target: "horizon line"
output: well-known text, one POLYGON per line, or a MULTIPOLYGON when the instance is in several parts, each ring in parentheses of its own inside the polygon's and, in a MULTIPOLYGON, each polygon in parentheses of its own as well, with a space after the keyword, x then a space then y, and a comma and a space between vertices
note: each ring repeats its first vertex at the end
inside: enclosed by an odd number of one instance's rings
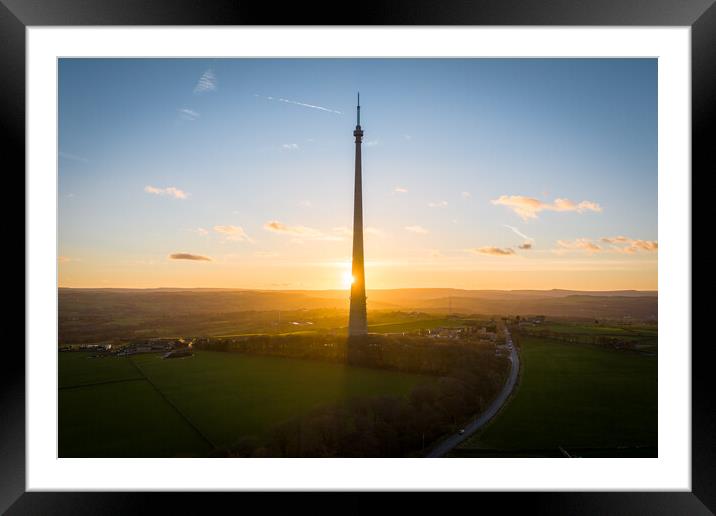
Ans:
MULTIPOLYGON (((174 287, 170 286, 156 287, 118 287, 96 286, 80 287, 58 286, 57 289, 92 290, 226 290, 249 291, 273 291, 280 292, 303 291, 345 291, 349 293, 351 289, 337 288, 259 288, 237 287, 174 287)), ((576 292, 641 292, 658 293, 658 289, 646 289, 630 288, 598 290, 594 289, 555 288, 547 289, 530 288, 512 289, 470 289, 454 287, 395 287, 391 288, 367 288, 366 291, 411 290, 453 290, 469 292, 471 291, 494 292, 518 292, 522 291, 545 292, 563 291, 576 292)))

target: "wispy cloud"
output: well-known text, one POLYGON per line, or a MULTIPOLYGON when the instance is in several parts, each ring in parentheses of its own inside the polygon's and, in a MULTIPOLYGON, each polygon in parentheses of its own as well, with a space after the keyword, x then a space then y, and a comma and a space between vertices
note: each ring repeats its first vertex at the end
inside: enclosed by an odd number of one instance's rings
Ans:
POLYGON ((483 247, 471 249, 469 250, 476 254, 488 255, 495 256, 510 256, 515 254, 514 250, 510 248, 503 248, 488 246, 483 247))
POLYGON ((530 242, 525 242, 522 244, 518 245, 518 248, 521 250, 531 250, 533 246, 534 245, 530 242))
POLYGON ((534 238, 528 236, 522 232, 517 228, 513 226, 507 225, 503 226, 509 229, 517 235, 522 238, 529 241, 534 241, 534 238))
POLYGON ((215 232, 220 234, 225 237, 226 240, 233 241, 237 241, 253 243, 255 241, 249 237, 242 227, 238 226, 230 225, 217 225, 213 227, 215 232))
POLYGON ((200 113, 188 108, 181 108, 177 110, 181 119, 189 121, 195 121, 200 117, 200 113))
POLYGON ((558 251, 563 250, 588 252, 586 253, 593 254, 602 251, 601 247, 590 240, 586 238, 579 238, 572 241, 559 240, 557 241, 558 251))
POLYGON ((551 203, 544 202, 538 199, 519 195, 515 196, 502 195, 497 199, 490 201, 496 205, 502 205, 508 207, 524 220, 536 218, 538 213, 542 211, 569 212, 576 212, 581 213, 588 211, 601 212, 602 208, 599 204, 591 201, 584 201, 576 203, 568 199, 558 198, 551 203))
POLYGON ((164 188, 155 187, 150 185, 146 185, 144 189, 145 192, 156 195, 165 196, 169 196, 174 198, 183 200, 188 198, 189 194, 180 189, 172 186, 164 188))
POLYGON ((312 202, 309 200, 303 200, 299 202, 299 206, 306 208, 308 208, 312 207, 312 202))
POLYGON ((369 140, 364 143, 365 146, 370 147, 376 146, 379 145, 379 140, 375 139, 377 140, 369 140))
POLYGON ((343 240, 343 237, 339 236, 326 234, 320 230, 300 225, 294 226, 289 226, 276 220, 267 222, 263 226, 265 230, 294 237, 299 242, 302 240, 313 240, 336 241, 343 240))
POLYGON ((87 158, 73 154, 64 152, 63 151, 59 151, 58 153, 59 157, 65 159, 79 162, 86 163, 89 161, 87 158))
POLYGON ((412 140, 412 136, 408 134, 405 134, 404 133, 403 138, 405 141, 409 141, 412 140))
POLYGON ((406 188, 397 186, 397 187, 394 188, 394 192, 397 193, 407 193, 408 191, 408 189, 406 188))
POLYGON ((558 240, 557 247, 554 251, 558 253, 566 251, 579 251, 586 252, 590 254, 599 253, 612 253, 633 254, 641 251, 646 252, 654 252, 658 251, 658 241, 635 239, 629 237, 621 236, 615 237, 603 237, 598 240, 603 244, 600 245, 591 239, 587 238, 579 238, 572 241, 558 240))
POLYGON ((430 232, 429 231, 421 226, 417 225, 413 225, 409 226, 406 226, 404 229, 407 231, 418 234, 427 234, 430 232))
POLYGON ((321 106, 298 101, 285 98, 278 97, 266 96, 256 94, 253 96, 265 99, 271 101, 279 102, 298 106, 318 110, 335 114, 342 115, 343 113, 339 111, 325 107, 321 106))
POLYGON ((462 191, 461 193, 461 197, 465 199, 467 199, 471 197, 471 193, 467 191, 462 191))
POLYGON ((199 261, 211 261, 211 258, 206 256, 193 254, 189 253, 176 253, 168 255, 171 260, 178 260, 199 261))
POLYGON ((296 143, 284 143, 283 145, 282 143, 282 148, 286 150, 291 150, 291 151, 300 149, 299 145, 296 143))
POLYGON ((601 238, 601 241, 611 245, 611 249, 619 252, 623 252, 628 254, 632 254, 638 251, 654 252, 658 250, 658 242, 654 241, 635 239, 623 236, 618 236, 616 237, 605 237, 601 238))
POLYGON ((201 76, 198 81, 193 90, 194 94, 200 94, 216 90, 217 86, 217 81, 216 76, 212 70, 208 68, 201 76))
POLYGON ((442 201, 434 202, 429 202, 427 207, 434 208, 444 207, 448 205, 448 202, 443 200, 442 201))

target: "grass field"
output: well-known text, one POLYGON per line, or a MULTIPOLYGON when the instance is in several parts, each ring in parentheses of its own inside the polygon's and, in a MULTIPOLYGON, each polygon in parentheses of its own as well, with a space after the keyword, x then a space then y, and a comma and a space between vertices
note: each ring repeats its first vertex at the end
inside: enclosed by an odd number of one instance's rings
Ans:
POLYGON ((131 361, 122 359, 89 359, 90 353, 79 352, 81 353, 60 353, 59 360, 59 388, 63 388, 105 382, 142 378, 141 373, 132 365, 131 361))
POLYGON ((465 325, 465 319, 439 318, 426 318, 424 319, 413 320, 398 322, 386 322, 369 324, 368 328, 369 332, 380 333, 391 333, 408 332, 423 329, 429 329, 439 327, 460 327, 465 325))
POLYGON ((622 335, 625 333, 624 329, 617 327, 601 326, 581 324, 552 323, 543 325, 543 329, 552 331, 558 333, 571 334, 584 334, 595 335, 599 334, 612 335, 622 335))
POLYGON ((551 321, 543 325, 528 328, 528 333, 534 336, 553 337, 564 336, 572 339, 576 342, 587 343, 594 343, 595 337, 606 337, 616 339, 622 342, 630 344, 633 349, 650 353, 656 353, 658 349, 658 327, 654 325, 625 325, 587 324, 579 322, 557 322, 551 321))
POLYGON ((593 346, 565 343, 533 337, 521 337, 522 376, 516 394, 494 421, 454 452, 453 456, 536 456, 553 454, 560 447, 585 456, 655 456, 657 443, 657 358, 630 352, 622 352, 593 346))
POLYGON ((415 384, 425 380, 423 376, 387 371, 351 367, 339 364, 203 351, 185 359, 162 360, 159 355, 140 355, 130 358, 112 358, 89 359, 87 353, 59 353, 59 453, 61 457, 136 457, 203 456, 216 447, 227 446, 246 437, 259 438, 275 426, 321 405, 363 396, 390 395, 407 395, 415 384))
POLYGON ((640 326, 610 326, 598 324, 570 323, 562 323, 550 322, 541 327, 544 330, 573 335, 596 335, 634 337, 639 337, 644 338, 648 337, 657 338, 659 329, 654 326, 650 327, 640 326))

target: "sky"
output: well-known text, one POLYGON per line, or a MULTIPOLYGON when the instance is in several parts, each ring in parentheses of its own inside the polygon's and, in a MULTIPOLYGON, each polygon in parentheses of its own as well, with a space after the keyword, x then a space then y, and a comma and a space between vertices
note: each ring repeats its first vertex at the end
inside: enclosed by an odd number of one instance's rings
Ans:
POLYGON ((573 289, 578 290, 657 289, 657 61, 653 59, 59 59, 58 266, 60 287, 210 287, 268 289, 349 289, 357 90, 361 96, 366 288, 448 287, 472 289, 573 289))

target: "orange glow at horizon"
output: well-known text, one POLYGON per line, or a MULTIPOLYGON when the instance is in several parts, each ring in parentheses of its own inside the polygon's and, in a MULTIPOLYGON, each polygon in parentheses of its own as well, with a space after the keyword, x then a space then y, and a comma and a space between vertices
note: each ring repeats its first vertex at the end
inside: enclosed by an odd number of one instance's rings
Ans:
MULTIPOLYGON (((122 267, 86 262, 68 262, 59 265, 59 287, 82 288, 236 288, 266 290, 348 290, 353 282, 349 263, 335 262, 329 265, 303 264, 246 264, 239 268, 235 264, 206 262, 139 264, 122 267)), ((658 290, 658 261, 640 263, 565 267, 528 267, 524 263, 519 269, 501 268, 480 268, 466 264, 447 264, 439 265, 384 263, 366 264, 367 289, 418 288, 454 288, 472 290, 516 290, 525 289, 546 290, 555 289, 578 290, 658 290)))

